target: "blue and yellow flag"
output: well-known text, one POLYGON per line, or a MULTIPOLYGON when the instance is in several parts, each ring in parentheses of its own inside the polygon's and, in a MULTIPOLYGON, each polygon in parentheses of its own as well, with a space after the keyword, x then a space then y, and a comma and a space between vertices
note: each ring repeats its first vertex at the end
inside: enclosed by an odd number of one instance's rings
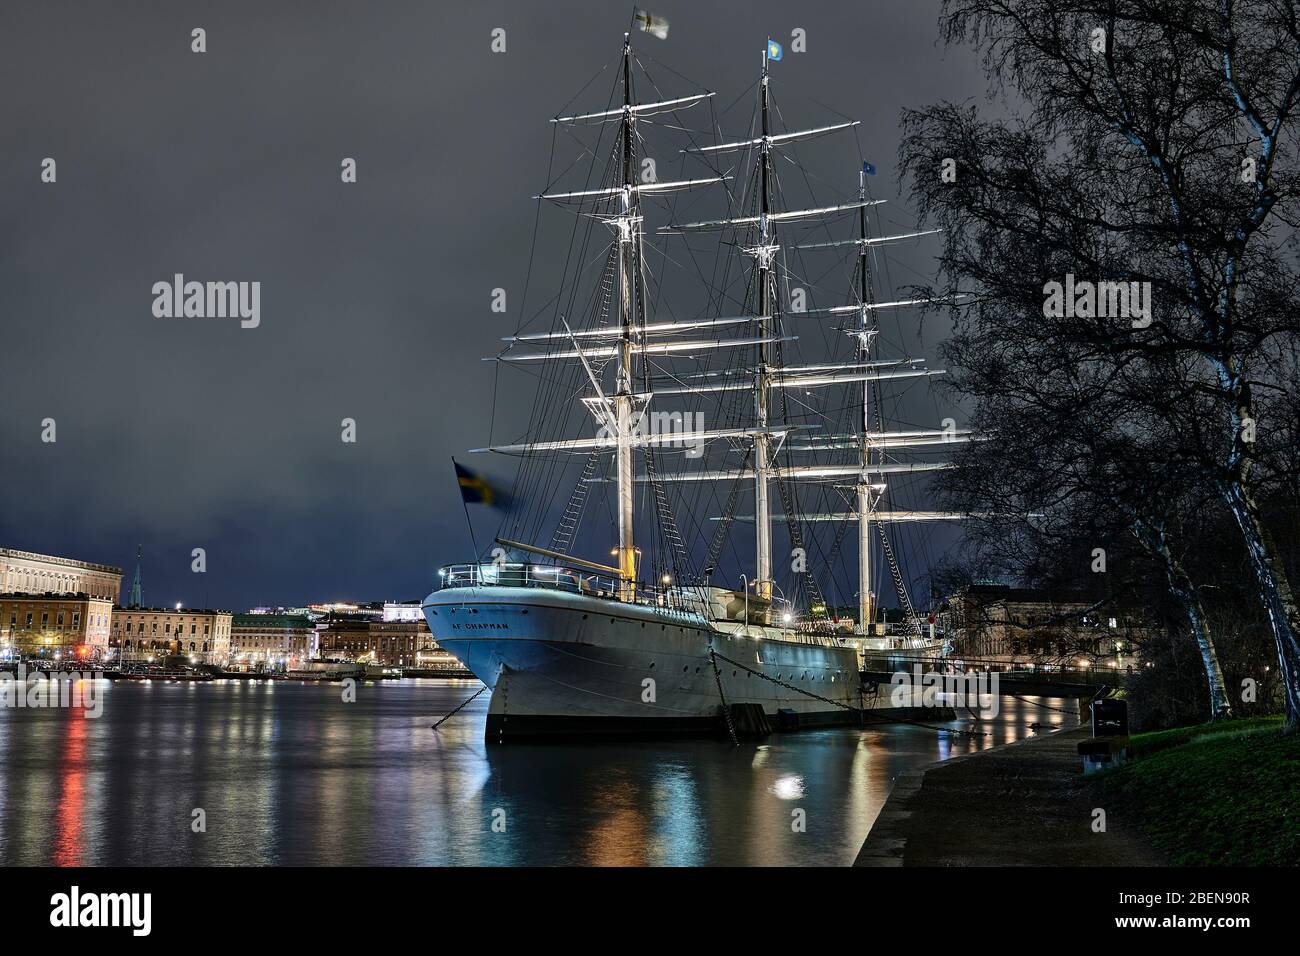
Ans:
POLYGON ((876 175, 877 169, 871 162, 863 161, 863 173, 867 175, 876 175))
POLYGON ((465 468, 453 459, 458 484, 460 488, 462 499, 465 503, 481 503, 503 509, 508 508, 509 496, 493 487, 486 479, 465 468))
POLYGON ((634 21, 642 31, 650 33, 660 39, 668 39, 669 23, 666 18, 652 14, 638 7, 634 7, 634 21))
POLYGON ((769 38, 767 42, 767 56, 770 61, 781 61, 783 54, 783 50, 781 45, 777 42, 769 38))

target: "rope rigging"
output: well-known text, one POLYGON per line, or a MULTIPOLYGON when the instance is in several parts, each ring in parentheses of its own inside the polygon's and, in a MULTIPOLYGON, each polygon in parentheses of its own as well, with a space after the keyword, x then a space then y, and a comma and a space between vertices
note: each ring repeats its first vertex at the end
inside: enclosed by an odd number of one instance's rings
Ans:
MULTIPOLYGON (((541 308, 527 312, 535 262, 540 262, 541 205, 539 201, 517 335, 530 326, 551 329, 532 338, 557 338, 584 362, 519 368, 537 379, 537 393, 526 414, 529 442, 557 444, 590 435, 592 421, 581 400, 594 403, 589 375, 604 381, 615 352, 603 347, 620 308, 632 312, 638 421, 658 387, 679 397, 684 417, 719 430, 747 428, 754 417, 753 392, 725 385, 755 373, 741 348, 666 357, 649 351, 646 333, 674 323, 688 330, 691 317, 760 313, 773 340, 766 351, 772 402, 767 424, 774 430, 852 425, 853 404, 835 389, 797 390, 781 385, 785 365, 826 359, 801 356, 803 348, 842 356, 843 329, 833 322, 794 323, 786 314, 793 282, 806 292, 811 305, 831 294, 840 262, 852 276, 864 260, 855 253, 852 266, 837 254, 826 267, 809 268, 800 243, 783 237, 767 274, 770 303, 758 303, 758 268, 738 268, 758 238, 757 211, 779 215, 802 206, 822 210, 850 196, 846 189, 806 168, 795 146, 743 153, 709 152, 723 137, 722 121, 748 98, 751 140, 759 127, 760 101, 753 82, 720 111, 714 98, 705 98, 708 120, 679 108, 645 112, 632 123, 615 106, 632 102, 633 77, 653 89, 652 101, 677 102, 681 89, 661 90, 649 67, 685 78, 641 49, 628 56, 635 69, 597 71, 561 112, 612 71, 606 106, 610 119, 573 125, 555 122, 545 192, 560 188, 565 196, 611 191, 579 206, 556 204, 573 222, 560 270, 557 291, 541 308), (633 271, 629 301, 619 304, 620 242, 605 240, 605 229, 617 219, 631 154, 638 169, 642 158, 662 155, 654 136, 685 138, 690 148, 678 150, 681 183, 702 175, 686 163, 703 163, 715 177, 724 177, 720 191, 649 191, 632 200, 636 227, 628 259, 633 271), (664 208, 671 223, 704 216, 679 216, 691 203, 725 195, 726 225, 709 253, 687 238, 654 242, 655 230, 640 227, 644 208, 664 208), (704 308, 681 309, 684 296, 664 297, 669 270, 697 280, 704 308), (557 157, 557 140, 578 144, 571 157, 557 157), (566 315, 576 334, 571 342, 563 336, 566 315), (792 166, 791 196, 781 174, 792 166)), ((683 481, 661 443, 638 443, 643 474, 635 475, 637 522, 654 530, 635 542, 645 553, 644 570, 682 585, 715 576, 724 554, 746 572, 753 558, 739 553, 732 532, 757 439, 729 437, 705 444, 699 464, 703 470, 740 471, 724 492, 722 480, 683 481), (707 533, 701 522, 718 515, 707 533)), ((516 541, 550 540, 550 550, 565 555, 581 553, 595 523, 586 517, 594 484, 609 517, 609 448, 520 454, 510 510, 501 524, 516 541)), ((841 466, 832 447, 785 450, 785 436, 773 441, 769 472, 785 512, 783 535, 790 547, 817 558, 799 565, 773 561, 771 577, 792 577, 790 592, 802 605, 830 611, 827 595, 842 596, 841 562, 848 523, 830 521, 827 529, 801 518, 801 506, 813 510, 835 495, 826 480, 805 480, 795 467, 841 466)), ((876 525, 901 608, 920 627, 891 531, 876 525)), ((842 240, 825 216, 816 216, 806 234, 831 242, 842 240)), ((884 430, 880 384, 870 386, 878 431, 884 430)), ((778 104, 771 104, 778 129, 789 130, 778 104)), ((498 430, 499 393, 493 390, 493 432, 498 430)), ((779 553, 779 542, 771 541, 763 554, 779 553)))

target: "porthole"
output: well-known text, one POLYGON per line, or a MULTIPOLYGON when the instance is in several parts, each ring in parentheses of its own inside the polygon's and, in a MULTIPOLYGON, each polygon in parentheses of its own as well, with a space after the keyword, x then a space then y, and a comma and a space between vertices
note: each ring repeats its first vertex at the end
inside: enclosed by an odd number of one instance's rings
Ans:
POLYGON ((684 665, 683 668, 683 673, 687 673, 689 669, 689 665, 684 665))

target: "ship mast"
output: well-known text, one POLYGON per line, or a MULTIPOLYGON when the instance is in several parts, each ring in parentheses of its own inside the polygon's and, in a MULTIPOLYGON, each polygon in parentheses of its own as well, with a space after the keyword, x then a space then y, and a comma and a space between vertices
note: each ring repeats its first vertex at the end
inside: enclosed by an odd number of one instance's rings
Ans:
POLYGON ((754 440, 756 542, 755 585, 758 597, 770 600, 772 593, 772 524, 769 495, 770 477, 770 439, 764 430, 768 427, 771 347, 767 340, 771 337, 773 315, 771 287, 773 258, 778 247, 773 241, 773 226, 770 219, 769 69, 768 65, 769 45, 764 43, 760 91, 761 134, 759 161, 759 209, 757 246, 747 251, 757 259, 757 298, 756 311, 760 328, 755 384, 755 424, 758 431, 754 440))
POLYGON ((622 167, 621 215, 616 220, 619 244, 618 271, 620 333, 617 360, 615 407, 617 440, 616 461, 618 516, 618 566, 623 600, 634 601, 637 573, 634 534, 634 488, 632 442, 633 418, 633 319, 637 277, 640 271, 634 258, 640 254, 638 235, 640 227, 639 198, 634 188, 634 114, 632 108, 630 36, 625 32, 623 50, 623 108, 621 121, 622 167))
MULTIPOLYGON (((614 452, 617 505, 617 565, 584 564, 618 577, 619 598, 628 602, 638 600, 638 554, 634 533, 634 450, 678 442, 750 437, 752 429, 709 429, 667 434, 644 434, 639 426, 653 394, 647 390, 637 391, 635 361, 654 356, 663 362, 716 349, 754 347, 754 338, 689 341, 656 338, 717 325, 749 321, 749 317, 711 321, 646 322, 644 289, 642 193, 661 194, 725 181, 725 175, 672 181, 637 182, 636 123, 638 116, 689 107, 715 95, 707 91, 649 103, 637 103, 633 97, 631 35, 625 32, 621 55, 621 105, 614 109, 554 117, 550 122, 569 124, 620 124, 607 187, 544 193, 533 198, 564 204, 595 204, 597 210, 586 214, 613 228, 617 245, 613 281, 619 320, 609 327, 572 329, 564 315, 557 316, 561 329, 506 337, 511 345, 493 360, 505 363, 580 362, 592 394, 581 399, 600 426, 596 437, 525 442, 477 449, 505 454, 614 452), (612 390, 603 386, 603 372, 610 359, 615 367, 612 390), (516 345, 543 345, 544 351, 516 350, 516 345)), ((497 538, 508 546, 554 558, 564 552, 497 538)))
MULTIPOLYGON (((872 550, 871 533, 872 489, 868 480, 870 463, 870 402, 872 381, 863 379, 862 386, 861 430, 859 441, 861 472, 856 486, 858 502, 859 562, 859 631, 865 636, 873 632, 873 606, 871 588, 871 562, 872 550)), ((864 204, 859 210, 859 227, 860 318, 858 360, 864 369, 869 361, 870 345, 873 334, 868 306, 871 300, 869 284, 866 209, 864 204)), ((859 202, 866 202, 865 169, 859 171, 859 202)))

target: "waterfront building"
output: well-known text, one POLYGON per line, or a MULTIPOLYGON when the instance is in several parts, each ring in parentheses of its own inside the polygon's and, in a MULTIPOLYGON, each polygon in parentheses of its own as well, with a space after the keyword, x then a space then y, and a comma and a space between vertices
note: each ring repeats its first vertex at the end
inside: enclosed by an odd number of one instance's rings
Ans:
POLYGON ((379 619, 382 615, 382 605, 377 603, 363 604, 344 602, 327 602, 309 605, 307 609, 310 614, 320 619, 332 619, 343 617, 362 619, 379 619))
POLYGON ((356 661, 364 657, 369 651, 369 626, 371 622, 369 618, 348 612, 331 612, 325 620, 319 632, 319 655, 323 659, 356 661))
POLYGON ((425 620, 415 621, 390 621, 372 622, 370 628, 370 651, 376 662, 387 666, 404 667, 415 667, 417 649, 426 642, 432 643, 432 638, 425 620))
POLYGON ((424 670, 444 670, 461 672, 465 670, 464 665, 453 655, 439 647, 430 635, 429 641, 415 652, 415 667, 424 670))
POLYGON ((942 615, 946 635, 956 654, 974 658, 1033 663, 1122 663, 1126 653, 1132 656, 1135 646, 1149 626, 1140 610, 1100 602, 1102 598, 1069 592, 1056 593, 1041 589, 1012 587, 1000 584, 979 583, 970 585, 949 599, 942 615))
POLYGON ((377 620, 368 614, 334 614, 320 632, 320 656, 327 659, 364 660, 395 667, 415 667, 417 651, 435 646, 425 620, 377 620))
POLYGON ((382 612, 382 620, 386 622, 423 622, 424 618, 421 602, 416 601, 412 602, 384 602, 382 612))
POLYGON ((256 667, 293 667, 316 656, 317 633, 312 621, 304 615, 269 613, 235 614, 232 619, 228 659, 232 664, 256 667))
POLYGON ((162 656, 186 656, 203 663, 224 661, 230 652, 232 612, 223 610, 171 608, 133 608, 115 607, 112 611, 112 642, 124 661, 139 661, 162 656))
POLYGON ((250 609, 245 613, 252 614, 262 614, 287 615, 307 618, 313 621, 322 616, 309 606, 295 606, 291 607, 285 606, 262 606, 250 609))
POLYGON ((113 602, 118 601, 123 570, 109 565, 92 563, 69 558, 4 548, 0 548, 0 593, 41 595, 52 594, 84 595, 113 602))
POLYGON ((108 656, 112 610, 112 599, 84 594, 51 593, 43 595, 0 593, 0 657, 8 658, 30 656, 66 659, 73 656, 88 660, 101 660, 108 656))

